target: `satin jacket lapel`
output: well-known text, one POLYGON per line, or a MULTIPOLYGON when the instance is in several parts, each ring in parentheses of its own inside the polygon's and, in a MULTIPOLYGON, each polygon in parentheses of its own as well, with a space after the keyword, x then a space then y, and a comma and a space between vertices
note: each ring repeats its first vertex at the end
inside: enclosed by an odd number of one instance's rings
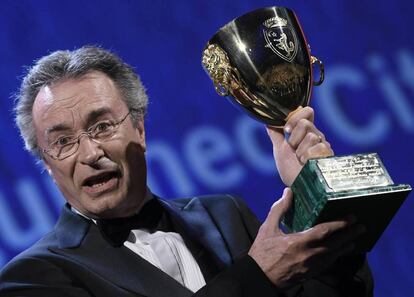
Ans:
POLYGON ((232 263, 232 259, 222 235, 204 207, 196 196, 187 203, 181 203, 177 201, 168 201, 160 200, 171 216, 171 219, 181 226, 193 240, 196 240, 217 259, 221 262, 221 266, 227 266, 232 263))
POLYGON ((93 272, 122 288, 143 295, 152 297, 173 296, 191 296, 192 292, 187 289, 165 273, 131 251, 125 247, 114 248, 107 243, 101 236, 97 227, 88 220, 81 217, 75 214, 70 210, 65 208, 60 220, 57 225, 57 232, 59 240, 59 247, 55 248, 50 248, 53 252, 67 257, 80 264, 85 266, 93 272))

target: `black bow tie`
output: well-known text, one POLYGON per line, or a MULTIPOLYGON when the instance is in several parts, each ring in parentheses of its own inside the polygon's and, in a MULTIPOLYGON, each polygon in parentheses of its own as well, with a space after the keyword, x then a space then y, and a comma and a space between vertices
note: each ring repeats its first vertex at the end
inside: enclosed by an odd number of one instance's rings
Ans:
POLYGON ((159 224, 164 211, 164 210, 161 204, 157 199, 153 198, 144 205, 138 214, 126 218, 104 219, 97 220, 97 225, 102 235, 112 246, 117 247, 122 246, 125 241, 126 241, 131 230, 136 229, 147 229, 151 231, 155 230, 159 224))

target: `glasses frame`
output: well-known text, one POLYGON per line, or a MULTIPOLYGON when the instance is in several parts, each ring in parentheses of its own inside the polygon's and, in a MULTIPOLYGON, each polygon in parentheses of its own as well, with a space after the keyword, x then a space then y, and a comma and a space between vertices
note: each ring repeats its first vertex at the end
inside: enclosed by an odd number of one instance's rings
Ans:
MULTIPOLYGON (((111 140, 109 139, 102 141, 100 141, 95 138, 97 134, 94 135, 94 128, 101 122, 97 122, 97 123, 89 127, 87 131, 84 131, 80 133, 72 140, 67 144, 66 144, 60 148, 59 153, 56 155, 49 153, 54 149, 50 147, 46 149, 42 148, 42 152, 46 154, 53 159, 61 161, 73 155, 78 151, 80 143, 80 140, 82 136, 87 136, 90 140, 100 144, 104 142, 111 140), (59 157, 59 155, 63 147, 68 146, 69 145, 77 145, 77 147, 73 152, 68 155, 66 155, 63 157, 59 157)), ((122 119, 111 124, 113 133, 112 137, 115 133, 116 133, 121 125, 132 112, 137 111, 134 109, 130 109, 126 115, 121 118, 122 119)), ((52 146, 53 144, 58 141, 52 142, 52 146)))

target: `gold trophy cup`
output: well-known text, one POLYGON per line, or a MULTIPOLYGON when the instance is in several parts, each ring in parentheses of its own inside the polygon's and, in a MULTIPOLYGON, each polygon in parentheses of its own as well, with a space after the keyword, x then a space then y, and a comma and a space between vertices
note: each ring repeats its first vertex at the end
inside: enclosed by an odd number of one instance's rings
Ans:
MULTIPOLYGON (((291 9, 280 7, 267 7, 250 12, 233 20, 221 28, 208 42, 203 52, 202 65, 212 80, 217 93, 228 98, 232 103, 255 119, 267 125, 283 128, 290 114, 298 108, 309 105, 313 85, 320 85, 324 79, 324 67, 321 61, 310 54, 310 49, 295 13, 291 9), (319 66, 319 78, 315 82, 313 72, 313 65, 319 66)), ((308 160, 291 187, 294 194, 294 204, 281 221, 290 233, 305 230, 320 222, 338 219, 354 213, 360 223, 367 227, 367 233, 356 242, 356 250, 362 252, 369 251, 374 245, 411 190, 410 185, 395 185, 376 153, 370 153, 308 160)))

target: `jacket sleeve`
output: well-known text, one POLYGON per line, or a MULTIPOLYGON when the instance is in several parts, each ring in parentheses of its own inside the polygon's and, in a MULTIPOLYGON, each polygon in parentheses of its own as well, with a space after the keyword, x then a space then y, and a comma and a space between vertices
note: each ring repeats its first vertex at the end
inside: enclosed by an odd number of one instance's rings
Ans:
POLYGON ((232 265, 218 275, 192 296, 195 297, 258 297, 256 296, 265 297, 273 297, 284 296, 283 294, 279 294, 274 286, 253 259, 248 256, 239 259, 232 265))
POLYGON ((33 256, 24 256, 13 260, 0 272, 0 297, 11 297, 93 297, 102 296, 145 297, 117 286, 112 285, 104 279, 95 280, 93 276, 86 280, 83 273, 66 272, 65 266, 58 265, 49 259, 43 257, 33 256))
POLYGON ((69 297, 92 297, 86 291, 76 286, 76 282, 66 276, 64 272, 58 267, 43 259, 32 257, 25 257, 11 262, 2 270, 0 277, 0 296, 5 296, 10 297, 14 296, 25 297, 52 297, 56 296, 69 297))

